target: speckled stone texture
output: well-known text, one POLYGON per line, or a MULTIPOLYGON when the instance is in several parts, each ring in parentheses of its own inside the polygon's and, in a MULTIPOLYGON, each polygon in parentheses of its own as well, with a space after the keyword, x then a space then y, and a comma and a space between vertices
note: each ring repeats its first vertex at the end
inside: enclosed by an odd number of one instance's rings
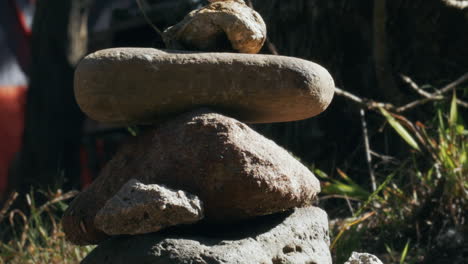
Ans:
POLYGON ((203 212, 202 203, 197 196, 185 192, 181 190, 174 190, 160 185, 154 184, 146 185, 132 178, 111 198, 107 201, 103 208, 97 213, 94 223, 96 227, 109 235, 120 235, 127 234, 131 235, 152 233, 171 226, 195 223, 203 218, 203 212))
POLYGON ((104 205, 128 180, 134 178, 145 184, 162 184, 170 188, 186 191, 198 196, 204 205, 206 220, 212 222, 227 222, 280 212, 291 208, 311 205, 320 189, 320 183, 310 170, 272 141, 262 136, 244 124, 232 118, 205 109, 201 109, 180 116, 140 135, 124 146, 106 166, 96 180, 71 203, 62 220, 65 233, 70 241, 79 244, 88 244, 99 243, 107 237, 94 226, 95 215, 104 205))
POLYGON ((195 227, 185 230, 175 229, 160 233, 127 237, 116 237, 102 243, 83 260, 81 264, 179 264, 183 263, 202 264, 331 264, 327 216, 325 212, 315 207, 296 209, 293 212, 262 217, 246 223, 224 227, 195 227))

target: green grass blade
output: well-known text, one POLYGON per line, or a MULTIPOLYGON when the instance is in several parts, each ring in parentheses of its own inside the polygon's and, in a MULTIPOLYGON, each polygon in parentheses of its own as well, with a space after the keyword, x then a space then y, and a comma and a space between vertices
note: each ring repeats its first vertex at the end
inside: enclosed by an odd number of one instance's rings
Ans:
POLYGON ((457 98, 455 90, 454 89, 453 93, 450 110, 449 123, 451 127, 455 126, 457 124, 458 118, 458 111, 457 102, 457 98))
POLYGON ((410 240, 407 241, 409 242, 407 242, 403 251, 401 255, 400 262, 398 263, 403 264, 405 263, 405 259, 406 259, 410 243, 410 240))
POLYGON ((382 114, 387 120, 389 123, 394 129, 402 138, 405 142, 407 142, 410 146, 416 150, 421 151, 419 147, 419 146, 415 140, 405 128, 392 116, 389 112, 382 108, 379 108, 382 114))

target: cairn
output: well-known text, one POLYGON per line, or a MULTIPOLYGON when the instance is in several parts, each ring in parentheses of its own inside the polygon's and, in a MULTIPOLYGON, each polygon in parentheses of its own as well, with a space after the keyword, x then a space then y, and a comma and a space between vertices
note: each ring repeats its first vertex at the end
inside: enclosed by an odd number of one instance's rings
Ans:
POLYGON ((253 130, 244 123, 263 123, 286 122, 310 118, 324 111, 332 100, 334 87, 333 79, 323 67, 311 62, 295 58, 269 55, 245 54, 258 52, 266 39, 266 27, 261 17, 241 0, 213 1, 208 5, 192 12, 182 22, 164 31, 164 38, 169 47, 191 51, 149 49, 145 48, 118 48, 99 51, 86 57, 78 66, 75 75, 75 96, 82 110, 96 121, 124 125, 146 125, 150 127, 126 143, 100 173, 99 177, 73 201, 63 216, 62 222, 67 238, 77 245, 100 244, 81 264, 128 263, 211 263, 304 263, 331 264, 329 248, 327 213, 312 205, 320 189, 320 183, 312 173, 285 150, 253 130))

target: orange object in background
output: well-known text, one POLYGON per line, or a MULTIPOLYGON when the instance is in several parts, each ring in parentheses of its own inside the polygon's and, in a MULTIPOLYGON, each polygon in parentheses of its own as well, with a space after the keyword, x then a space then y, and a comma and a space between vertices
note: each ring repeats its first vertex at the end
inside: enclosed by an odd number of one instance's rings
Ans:
POLYGON ((26 98, 26 87, 22 86, 0 86, 0 195, 5 194, 8 184, 8 174, 10 166, 16 155, 20 150, 24 124, 24 117, 26 98))

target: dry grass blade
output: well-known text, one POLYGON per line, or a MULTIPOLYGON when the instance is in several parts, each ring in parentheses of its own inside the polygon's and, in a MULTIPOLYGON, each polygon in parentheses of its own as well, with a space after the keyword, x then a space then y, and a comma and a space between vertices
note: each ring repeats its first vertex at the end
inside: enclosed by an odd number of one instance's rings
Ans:
POLYGON ((368 213, 358 219, 351 222, 343 226, 343 227, 335 238, 333 242, 330 247, 330 249, 334 249, 335 248, 337 243, 344 233, 345 232, 350 228, 357 224, 361 223, 369 218, 375 214, 375 212, 371 212, 369 213, 368 213))
POLYGON ((51 200, 47 202, 39 208, 38 213, 40 213, 42 212, 52 205, 57 203, 63 201, 70 199, 78 195, 80 193, 77 191, 71 191, 64 194, 54 198, 51 200))
POLYGON ((24 229, 22 231, 20 243, 21 248, 22 247, 24 247, 27 237, 27 233, 29 229, 29 225, 27 216, 20 210, 18 209, 14 209, 16 210, 12 210, 9 215, 9 221, 11 226, 13 227, 15 226, 14 219, 15 215, 19 215, 20 216, 22 220, 24 225, 24 229))
POLYGON ((18 197, 19 194, 16 192, 12 192, 14 193, 11 193, 8 199, 5 203, 1 211, 0 212, 0 223, 2 222, 5 217, 5 216, 7 212, 18 197))

